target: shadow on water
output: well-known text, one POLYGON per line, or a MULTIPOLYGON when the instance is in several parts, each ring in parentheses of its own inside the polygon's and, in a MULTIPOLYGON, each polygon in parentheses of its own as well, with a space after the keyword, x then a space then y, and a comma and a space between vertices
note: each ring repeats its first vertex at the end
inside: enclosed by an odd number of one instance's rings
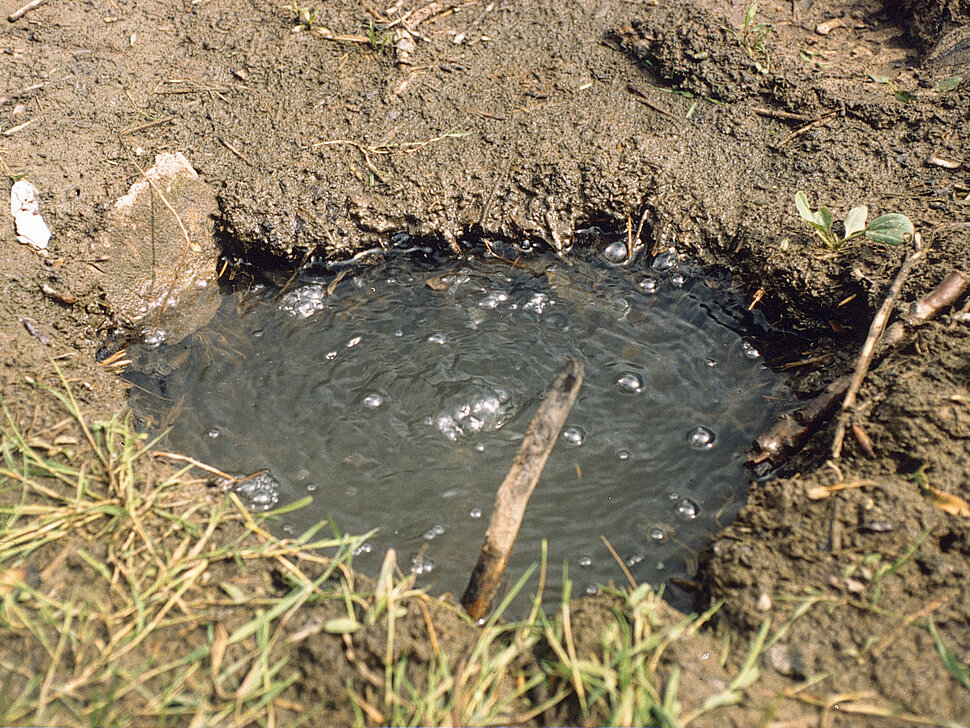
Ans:
MULTIPOLYGON (((732 520, 747 481, 742 452, 790 396, 781 376, 767 368, 755 347, 742 337, 754 323, 722 274, 696 268, 668 253, 626 266, 615 244, 594 255, 572 254, 569 265, 556 258, 531 258, 515 266, 475 258, 437 268, 412 256, 397 256, 370 267, 306 268, 280 288, 261 285, 227 295, 211 324, 176 344, 132 347, 132 407, 145 424, 171 428, 165 444, 234 474, 266 473, 238 485, 239 495, 255 510, 267 510, 311 495, 312 504, 281 517, 279 528, 293 535, 329 518, 344 532, 380 531, 355 555, 355 567, 375 575, 387 547, 397 548, 402 564, 434 592, 462 593, 478 553, 494 497, 542 393, 568 357, 579 357, 586 365, 586 381, 526 513, 507 577, 512 580, 539 557, 541 540, 549 541, 548 599, 555 603, 564 560, 579 592, 626 579, 600 537, 605 535, 639 583, 692 578, 695 554, 713 530, 732 520)), ((667 594, 685 607, 688 597, 674 588, 667 594)))

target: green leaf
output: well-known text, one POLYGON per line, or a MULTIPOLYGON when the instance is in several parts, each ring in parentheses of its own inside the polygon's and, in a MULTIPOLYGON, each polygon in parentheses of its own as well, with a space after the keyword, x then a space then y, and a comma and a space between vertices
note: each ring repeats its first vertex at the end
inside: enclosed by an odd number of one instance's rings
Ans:
POLYGON ((947 79, 940 79, 933 83, 933 90, 939 93, 942 93, 954 90, 960 85, 963 80, 963 76, 954 76, 947 79))
POLYGON ((912 238, 915 232, 914 226, 910 219, 904 215, 896 213, 879 216, 869 224, 865 230, 866 237, 875 242, 886 243, 893 245, 897 245, 909 242, 912 238))
POLYGON ((313 503, 313 497, 309 495, 273 510, 256 515, 263 518, 274 518, 300 509, 313 503))
POLYGON ((889 77, 871 74, 868 74, 870 79, 874 82, 878 84, 885 84, 890 83, 891 79, 889 77))
POLYGON ((866 227, 866 222, 868 214, 868 208, 864 204, 851 209, 844 219, 844 239, 847 239, 858 233, 862 232, 866 227))
POLYGON ((895 98, 900 101, 908 103, 917 101, 918 97, 917 95, 905 90, 897 90, 894 94, 895 98))
POLYGON ((815 219, 807 201, 807 197, 803 191, 797 191, 795 198, 795 202, 796 208, 802 220, 810 223, 815 224, 815 219))
POLYGON ((746 12, 744 20, 744 29, 747 30, 751 25, 756 14, 757 10, 757 1, 751 3, 746 12))
POLYGON ((362 625, 355 619, 350 617, 340 617, 331 619, 324 623, 323 629, 327 632, 333 634, 345 634, 352 633, 360 629, 362 625))
POLYGON ((931 618, 928 623, 929 631, 933 638, 939 655, 945 667, 958 682, 966 689, 970 691, 970 666, 961 663, 950 649, 942 640, 936 629, 931 618))
POLYGON ((821 206, 814 216, 814 220, 817 226, 821 227, 827 233, 831 232, 834 217, 827 207, 821 206))

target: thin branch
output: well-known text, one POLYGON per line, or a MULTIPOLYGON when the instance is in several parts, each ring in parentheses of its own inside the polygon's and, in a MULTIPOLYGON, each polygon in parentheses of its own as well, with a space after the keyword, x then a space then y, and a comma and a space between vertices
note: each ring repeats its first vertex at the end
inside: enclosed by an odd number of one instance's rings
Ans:
POLYGON ((857 393, 870 367, 876 345, 884 332, 897 298, 909 274, 925 253, 920 234, 916 233, 913 238, 914 251, 907 256, 893 282, 885 299, 873 319, 868 334, 858 358, 854 373, 846 392, 841 408, 831 451, 831 458, 837 461, 840 457, 847 427, 854 411, 857 393))
POLYGON ((8 22, 12 23, 17 21, 21 17, 30 11, 36 8, 47 0, 32 0, 17 10, 8 15, 8 22))
MULTIPOLYGON (((776 468, 788 460, 835 411, 838 400, 844 396, 852 379, 851 375, 844 375, 831 383, 824 391, 793 411, 782 414, 755 440, 746 457, 748 465, 776 468)), ((956 303, 967 290, 969 281, 966 275, 958 271, 952 271, 936 288, 912 304, 910 311, 888 327, 877 347, 875 356, 883 357, 904 341, 908 332, 933 318, 956 303)), ((812 363, 811 359, 796 364, 812 363)))

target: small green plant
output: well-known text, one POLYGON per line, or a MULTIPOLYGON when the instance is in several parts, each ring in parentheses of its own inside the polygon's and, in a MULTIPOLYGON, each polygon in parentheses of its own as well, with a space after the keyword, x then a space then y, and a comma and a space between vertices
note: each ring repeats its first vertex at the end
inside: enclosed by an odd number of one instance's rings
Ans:
POLYGON ((933 90, 938 93, 944 93, 954 90, 959 87, 963 80, 962 76, 957 75, 944 79, 940 79, 934 82, 933 86, 933 90))
POLYGON ((729 32, 736 38, 750 60, 754 62, 758 72, 765 75, 770 72, 771 64, 770 52, 766 43, 768 37, 773 30, 773 26, 765 23, 755 23, 754 19, 757 12, 757 3, 755 0, 748 8, 745 14, 741 32, 728 28, 729 32))
POLYGON ((886 76, 880 76, 869 74, 869 78, 875 83, 888 85, 894 96, 898 100, 905 103, 910 103, 918 100, 918 95, 904 89, 900 89, 895 85, 890 77, 886 76))
POLYGON ((896 245, 905 243, 912 239, 916 229, 910 219, 904 215, 897 213, 883 214, 867 224, 868 210, 867 206, 861 205, 852 208, 843 220, 843 233, 841 237, 833 230, 834 216, 824 205, 815 211, 810 208, 807 197, 803 191, 798 191, 795 197, 795 205, 801 219, 812 225, 817 237, 829 250, 836 251, 848 242, 863 235, 874 242, 896 245))
POLYGON ((303 6, 298 3, 297 0, 293 0, 291 6, 291 10, 298 27, 304 27, 308 30, 312 30, 313 26, 317 19, 318 15, 318 11, 308 6, 303 6))
POLYGON ((384 53, 389 46, 392 40, 392 34, 388 32, 384 29, 378 26, 371 20, 368 25, 367 32, 367 36, 370 46, 379 53, 384 53))

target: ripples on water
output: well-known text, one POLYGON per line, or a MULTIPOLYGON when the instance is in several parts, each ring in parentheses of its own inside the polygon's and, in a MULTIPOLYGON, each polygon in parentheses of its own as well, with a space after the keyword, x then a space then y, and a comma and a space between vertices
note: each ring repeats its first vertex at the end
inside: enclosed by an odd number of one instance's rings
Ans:
POLYGON ((594 584, 625 580, 599 537, 605 534, 637 580, 658 583, 673 575, 689 577, 687 562, 718 524, 727 522, 746 483, 741 453, 772 416, 771 399, 787 396, 778 376, 765 368, 756 349, 739 337, 724 294, 668 253, 633 271, 617 266, 626 252, 613 244, 591 260, 529 262, 529 271, 472 259, 443 272, 400 259, 350 273, 331 288, 335 276, 302 276, 284 292, 264 287, 227 296, 211 325, 178 344, 142 348, 134 380, 163 399, 133 390, 133 407, 147 421, 172 426, 167 445, 235 474, 267 472, 240 485, 239 494, 253 510, 267 510, 311 494, 314 504, 283 517, 283 531, 294 534, 331 517, 344 533, 381 529, 355 556, 354 566, 375 574, 386 547, 397 548, 402 567, 419 575, 419 584, 461 595, 476 559, 495 495, 543 392, 568 357, 577 356, 587 364, 583 388, 527 510, 510 567, 511 580, 539 557, 541 538, 549 541, 551 599, 555 600, 562 561, 567 561, 578 592, 594 590, 594 584))

